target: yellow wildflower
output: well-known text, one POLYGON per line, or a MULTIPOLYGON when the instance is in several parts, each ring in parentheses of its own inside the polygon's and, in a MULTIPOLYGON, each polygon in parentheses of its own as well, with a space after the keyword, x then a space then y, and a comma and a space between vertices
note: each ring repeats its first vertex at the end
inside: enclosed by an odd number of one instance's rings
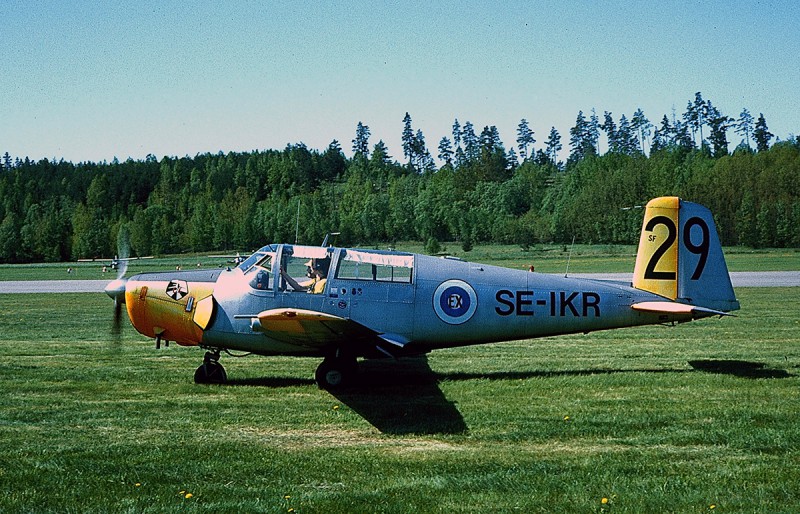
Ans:
POLYGON ((603 497, 601 500, 601 503, 605 505, 606 503, 607 505, 609 501, 607 497, 603 497))
POLYGON ((189 499, 193 497, 193 494, 191 493, 186 493, 185 496, 186 499, 189 499))

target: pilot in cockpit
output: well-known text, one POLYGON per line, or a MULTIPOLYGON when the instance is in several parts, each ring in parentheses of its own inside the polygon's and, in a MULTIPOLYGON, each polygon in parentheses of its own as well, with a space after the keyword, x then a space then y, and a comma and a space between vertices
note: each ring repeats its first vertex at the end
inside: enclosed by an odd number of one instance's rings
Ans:
POLYGON ((312 259, 306 262, 307 270, 306 274, 309 279, 301 283, 292 278, 282 267, 280 270, 281 275, 292 288, 296 291, 304 291, 315 294, 322 294, 327 280, 327 276, 330 264, 330 259, 326 258, 324 259, 312 259))

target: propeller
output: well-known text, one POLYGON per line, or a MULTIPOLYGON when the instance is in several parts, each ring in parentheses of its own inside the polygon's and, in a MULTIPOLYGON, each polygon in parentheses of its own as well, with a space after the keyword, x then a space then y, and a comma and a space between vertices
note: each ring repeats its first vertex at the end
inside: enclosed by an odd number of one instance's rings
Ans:
POLYGON ((116 279, 109 283, 104 290, 106 294, 114 300, 114 312, 111 333, 117 343, 121 334, 121 329, 122 307, 125 303, 125 294, 127 279, 123 278, 127 270, 130 249, 127 231, 123 229, 119 231, 118 242, 118 254, 115 259, 117 263, 117 275, 116 279))

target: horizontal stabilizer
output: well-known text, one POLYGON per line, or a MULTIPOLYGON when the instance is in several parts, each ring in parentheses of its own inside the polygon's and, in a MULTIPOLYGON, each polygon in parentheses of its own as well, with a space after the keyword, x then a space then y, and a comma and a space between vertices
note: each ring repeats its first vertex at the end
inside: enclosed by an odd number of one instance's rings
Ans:
POLYGON ((639 311, 660 313, 669 314, 686 314, 695 317, 704 317, 716 315, 723 316, 731 316, 731 314, 724 312, 711 309, 674 302, 654 301, 649 301, 632 304, 632 308, 639 311))

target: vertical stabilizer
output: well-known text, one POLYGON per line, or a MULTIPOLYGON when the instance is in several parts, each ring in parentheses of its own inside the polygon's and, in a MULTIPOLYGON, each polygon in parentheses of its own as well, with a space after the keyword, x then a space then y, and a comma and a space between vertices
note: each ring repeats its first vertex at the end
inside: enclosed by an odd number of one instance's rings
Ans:
POLYGON ((647 204, 634 273, 633 286, 679 302, 721 311, 737 310, 739 306, 734 293, 711 212, 706 207, 674 197, 660 197, 652 200, 647 204))

